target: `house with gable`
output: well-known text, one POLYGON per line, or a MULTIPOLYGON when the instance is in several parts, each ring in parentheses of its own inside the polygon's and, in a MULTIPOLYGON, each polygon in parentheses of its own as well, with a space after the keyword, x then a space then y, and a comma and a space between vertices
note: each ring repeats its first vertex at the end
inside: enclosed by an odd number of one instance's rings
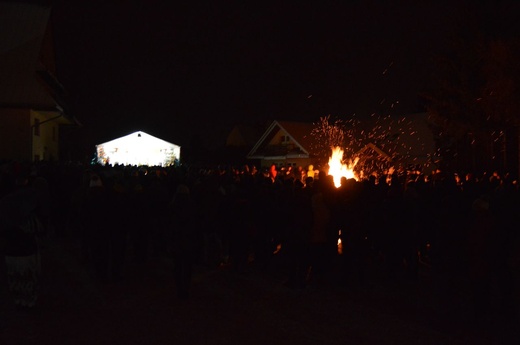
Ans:
MULTIPOLYGON (((416 113, 396 119, 396 124, 386 133, 388 138, 374 141, 367 141, 350 157, 343 157, 346 159, 355 157, 359 159, 358 167, 364 167, 365 173, 373 171, 385 170, 390 167, 397 169, 432 169, 432 158, 435 148, 433 137, 429 125, 427 113, 416 113)), ((311 134, 314 128, 313 123, 306 123, 286 121, 273 121, 247 155, 248 160, 253 161, 262 168, 267 168, 274 165, 278 167, 285 166, 298 166, 307 167, 312 164, 316 168, 325 167, 328 163, 328 157, 318 155, 316 139, 311 134)), ((366 121, 365 126, 377 126, 366 121)))
POLYGON ((0 99, 0 160, 29 161, 56 160, 60 157, 59 136, 60 127, 64 125, 80 125, 68 112, 64 103, 64 89, 56 77, 52 27, 50 22, 51 6, 18 2, 0 2, 0 21, 2 28, 0 32, 0 99))
POLYGON ((359 158, 359 166, 362 166, 369 170, 385 170, 390 167, 401 170, 423 170, 427 171, 436 167, 433 161, 435 150, 435 144, 432 132, 430 126, 429 118, 427 113, 412 113, 394 119, 382 126, 381 123, 375 124, 369 120, 363 123, 364 128, 368 131, 372 128, 384 128, 384 133, 380 132, 375 135, 371 135, 371 141, 366 141, 363 146, 353 155, 359 158))
POLYGON ((169 166, 174 165, 180 161, 180 157, 181 147, 141 131, 137 131, 95 146, 97 163, 101 165, 116 165, 149 166, 169 166))
POLYGON ((317 157, 313 152, 312 148, 314 143, 314 140, 311 134, 313 129, 313 124, 309 123, 286 121, 280 121, 274 120, 268 127, 247 155, 247 159, 251 161, 256 161, 261 168, 267 168, 273 165, 278 167, 287 166, 291 166, 295 167, 300 166, 305 167, 316 164, 317 157))

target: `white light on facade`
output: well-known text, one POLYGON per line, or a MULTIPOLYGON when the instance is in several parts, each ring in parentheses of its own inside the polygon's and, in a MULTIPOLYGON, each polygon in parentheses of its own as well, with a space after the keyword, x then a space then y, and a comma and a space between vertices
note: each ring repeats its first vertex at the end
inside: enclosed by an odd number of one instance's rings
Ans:
POLYGON ((169 166, 180 160, 180 146, 172 144, 143 132, 139 131, 128 135, 102 144, 96 145, 97 159, 98 163, 104 165, 108 164, 113 165, 159 166, 169 166))

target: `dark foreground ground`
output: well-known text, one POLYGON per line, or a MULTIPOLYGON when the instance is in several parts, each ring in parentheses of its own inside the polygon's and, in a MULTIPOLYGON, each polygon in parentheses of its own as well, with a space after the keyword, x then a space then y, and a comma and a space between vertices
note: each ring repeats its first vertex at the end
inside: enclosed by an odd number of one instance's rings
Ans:
POLYGON ((144 264, 127 263, 123 280, 116 283, 99 284, 86 264, 80 264, 77 239, 48 236, 42 244, 43 279, 40 303, 34 311, 20 311, 15 309, 7 293, 4 266, 0 271, 0 345, 30 344, 302 344, 519 344, 520 339, 515 322, 505 322, 491 315, 488 323, 477 325, 472 322, 463 283, 447 277, 434 277, 425 266, 418 280, 387 276, 376 267, 372 267, 365 286, 357 286, 338 280, 333 272, 322 281, 300 290, 285 287, 286 273, 283 255, 274 256, 271 262, 261 269, 252 265, 246 274, 238 274, 227 268, 210 268, 197 265, 190 300, 180 300, 176 297, 172 274, 172 262, 165 256, 152 257, 144 264))

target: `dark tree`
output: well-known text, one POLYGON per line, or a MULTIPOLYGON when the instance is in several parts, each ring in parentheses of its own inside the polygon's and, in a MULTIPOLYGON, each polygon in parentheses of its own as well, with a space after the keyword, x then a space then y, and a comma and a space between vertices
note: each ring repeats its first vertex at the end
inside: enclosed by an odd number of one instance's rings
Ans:
POLYGON ((428 110, 433 120, 437 144, 437 153, 443 169, 449 171, 498 171, 518 174, 519 167, 518 156, 518 142, 520 118, 520 42, 514 32, 518 32, 518 25, 509 20, 510 16, 504 15, 510 8, 498 2, 494 7, 461 7, 457 20, 459 24, 450 39, 447 51, 435 59, 434 87, 425 97, 428 101, 428 110))

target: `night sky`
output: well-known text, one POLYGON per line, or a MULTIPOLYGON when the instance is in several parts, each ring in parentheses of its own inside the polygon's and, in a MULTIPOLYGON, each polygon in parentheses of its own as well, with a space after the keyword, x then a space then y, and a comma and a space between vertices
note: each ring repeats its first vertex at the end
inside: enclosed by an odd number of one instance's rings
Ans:
POLYGON ((432 59, 444 52, 461 19, 460 13, 475 12, 488 23, 496 23, 498 17, 510 13, 507 2, 489 12, 491 6, 476 8, 473 2, 458 3, 437 1, 344 1, 339 4, 326 6, 318 3, 279 2, 271 6, 266 2, 192 2, 181 4, 171 1, 150 1, 132 2, 96 1, 80 2, 55 1, 53 9, 53 18, 58 78, 66 89, 68 109, 84 126, 73 134, 75 140, 94 145, 139 130, 183 146, 197 140, 216 146, 221 144, 234 124, 265 124, 275 119, 317 122, 321 116, 330 115, 345 118, 354 114, 361 117, 376 112, 396 111, 406 113, 421 110, 417 94, 431 87, 432 59))

